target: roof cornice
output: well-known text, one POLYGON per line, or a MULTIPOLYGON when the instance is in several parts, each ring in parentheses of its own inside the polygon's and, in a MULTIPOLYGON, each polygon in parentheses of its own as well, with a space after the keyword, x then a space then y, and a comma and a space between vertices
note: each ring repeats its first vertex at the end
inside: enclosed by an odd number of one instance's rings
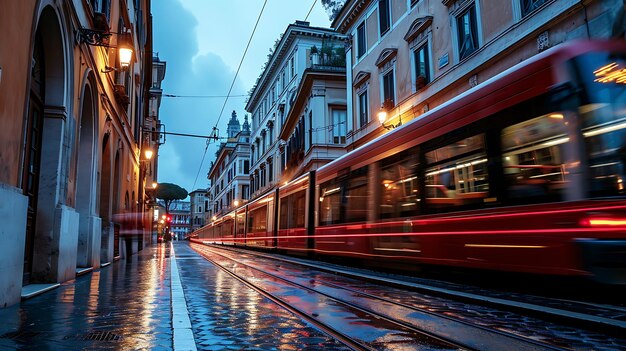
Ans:
POLYGON ((251 113, 254 107, 256 106, 267 86, 272 82, 269 78, 278 70, 278 66, 282 63, 282 59, 289 50, 297 37, 301 36, 325 38, 337 40, 344 40, 345 36, 338 33, 334 29, 307 26, 295 24, 290 24, 287 28, 275 50, 269 60, 265 69, 257 81, 246 105, 245 110, 251 113))

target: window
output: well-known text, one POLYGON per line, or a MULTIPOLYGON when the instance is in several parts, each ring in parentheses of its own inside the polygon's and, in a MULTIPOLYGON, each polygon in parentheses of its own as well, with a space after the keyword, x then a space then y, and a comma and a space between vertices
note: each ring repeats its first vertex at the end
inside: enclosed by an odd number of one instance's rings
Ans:
POLYGON ((383 75, 382 88, 382 94, 383 92, 382 100, 384 104, 389 104, 385 107, 395 107, 395 93, 394 74, 394 70, 392 69, 383 75))
POLYGON ((476 6, 473 4, 469 7, 457 17, 457 27, 458 41, 459 55, 460 61, 478 49, 479 43, 476 16, 476 6))
POLYGON ((321 202, 319 209, 320 213, 319 222, 320 225, 335 224, 340 223, 341 195, 341 186, 339 182, 335 180, 323 184, 320 188, 320 197, 319 201, 321 202))
POLYGON ((268 182, 272 182, 273 180, 273 161, 272 159, 268 159, 267 163, 268 175, 268 182))
POLYGON ((430 69, 429 65, 428 42, 417 49, 413 51, 415 72, 415 90, 418 91, 430 82, 430 69))
POLYGON ((313 144, 313 120, 312 111, 309 111, 309 126, 308 130, 309 138, 309 148, 312 148, 313 144))
POLYGON ((389 0, 379 0, 379 4, 378 8, 379 12, 379 22, 380 36, 382 36, 389 30, 391 21, 390 14, 389 0))
POLYGON ((566 146, 569 141, 563 115, 558 112, 534 118, 502 129, 501 139, 503 151, 503 170, 505 179, 507 196, 511 201, 516 203, 558 201, 562 199, 562 193, 567 181, 564 163, 564 154, 566 146))
POLYGON ((380 205, 379 218, 383 219, 413 216, 419 214, 420 205, 419 180, 418 176, 419 160, 419 156, 418 149, 414 148, 387 158, 381 161, 380 200, 380 205))
POLYGON ((521 0, 521 5, 522 17, 525 17, 536 9, 540 7, 545 3, 548 1, 546 0, 521 0))
POLYGON ((366 166, 350 172, 350 176, 346 182, 345 194, 345 198, 344 202, 346 206, 345 222, 355 222, 366 221, 368 209, 368 179, 367 175, 368 167, 366 166))
POLYGON ((368 110, 369 109, 368 102, 368 95, 367 90, 366 90, 359 94, 358 95, 358 105, 359 127, 363 127, 367 125, 369 121, 368 110))
POLYGON ((363 21, 359 26, 357 29, 357 58, 360 58, 366 53, 367 49, 366 33, 365 28, 365 21, 363 21))
POLYGON ((295 69, 294 58, 292 55, 290 62, 291 77, 292 79, 295 75, 295 69))
POLYGON ((249 172, 250 162, 248 160, 244 160, 244 174, 249 174, 249 172))
POLYGON ((333 141, 331 141, 335 144, 343 144, 346 142, 347 126, 347 115, 346 110, 340 109, 333 109, 332 112, 333 123, 332 129, 333 141))
POLYGON ((487 157, 485 149, 484 134, 474 136, 459 140, 425 153, 427 168, 425 174, 425 186, 426 204, 432 211, 439 212, 477 207, 481 206, 488 195, 489 186, 487 174, 487 157))

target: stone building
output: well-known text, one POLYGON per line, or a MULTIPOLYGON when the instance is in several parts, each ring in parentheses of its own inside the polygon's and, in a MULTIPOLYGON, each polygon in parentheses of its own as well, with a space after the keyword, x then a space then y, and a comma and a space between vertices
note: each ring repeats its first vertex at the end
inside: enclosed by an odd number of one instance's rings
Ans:
POLYGON ((521 61, 562 42, 577 39, 609 37, 617 10, 623 5, 621 0, 430 0, 347 0, 332 25, 338 32, 349 35, 351 39, 346 55, 347 66, 348 129, 347 141, 353 149, 391 129, 414 118, 494 76, 521 61), (388 115, 383 127, 377 117, 382 110, 388 115))
POLYGON ((244 116, 244 122, 242 127, 237 118, 237 113, 233 111, 228 124, 228 137, 227 141, 221 144, 216 154, 216 159, 212 164, 208 173, 208 178, 211 185, 208 191, 209 204, 212 216, 223 214, 233 208, 247 201, 250 195, 250 126, 248 120, 248 115, 244 116))
POLYGON ((189 193, 190 199, 190 212, 191 232, 202 227, 207 223, 206 218, 206 213, 209 209, 209 201, 207 197, 207 189, 197 189, 189 193))
POLYGON ((129 251, 135 252, 151 239, 145 231, 133 232, 132 240, 119 240, 119 232, 125 230, 113 216, 120 214, 132 219, 133 229, 143 228, 149 218, 144 211, 146 170, 150 161, 143 155, 147 148, 142 131, 148 113, 147 104, 152 77, 152 41, 150 1, 72 0, 4 1, 0 13, 0 28, 4 34, 0 40, 0 159, 0 214, 3 219, 0 234, 0 307, 19 302, 22 291, 31 289, 34 283, 61 283, 75 278, 77 269, 98 267, 129 251))
POLYGON ((245 109, 252 115, 250 184, 252 199, 269 191, 280 182, 289 179, 294 172, 300 172, 304 169, 294 170, 295 166, 305 159, 304 143, 309 130, 314 131, 311 127, 311 119, 316 121, 315 139, 324 143, 331 139, 332 133, 336 134, 338 142, 329 144, 328 152, 321 156, 325 158, 333 157, 345 147, 347 129, 345 123, 341 122, 345 115, 342 111, 345 107, 345 97, 342 101, 340 92, 329 98, 333 101, 323 102, 327 83, 329 90, 343 88, 337 80, 324 83, 325 78, 316 80, 315 93, 322 94, 320 99, 308 98, 301 95, 297 111, 292 111, 299 91, 313 89, 312 80, 307 81, 307 87, 302 86, 305 70, 310 69, 309 77, 313 78, 312 66, 320 66, 321 58, 334 56, 339 52, 344 53, 343 42, 345 37, 330 29, 311 27, 308 22, 297 21, 287 28, 276 45, 270 58, 252 90, 245 109), (288 162, 291 166, 291 172, 283 177, 288 162), (316 116, 308 116, 314 104, 316 116), (327 127, 335 124, 332 120, 334 115, 337 119, 336 128, 327 127))

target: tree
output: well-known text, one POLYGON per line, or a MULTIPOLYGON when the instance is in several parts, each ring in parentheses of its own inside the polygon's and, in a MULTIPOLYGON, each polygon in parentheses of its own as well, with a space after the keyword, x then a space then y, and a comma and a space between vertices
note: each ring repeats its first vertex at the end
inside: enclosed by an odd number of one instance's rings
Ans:
POLYGON ((175 200, 183 200, 188 196, 188 192, 183 188, 175 184, 169 183, 159 183, 155 192, 155 197, 164 201, 165 205, 167 221, 165 225, 165 240, 170 240, 169 230, 170 224, 170 218, 169 211, 171 203, 175 200))
POLYGON ((171 203, 175 200, 183 200, 188 196, 188 192, 183 188, 175 184, 169 183, 159 183, 156 189, 155 194, 156 198, 163 200, 165 204, 166 214, 169 214, 169 210, 171 203))
POLYGON ((322 4, 329 16, 329 20, 332 21, 335 19, 343 7, 346 1, 347 0, 322 0, 322 4))

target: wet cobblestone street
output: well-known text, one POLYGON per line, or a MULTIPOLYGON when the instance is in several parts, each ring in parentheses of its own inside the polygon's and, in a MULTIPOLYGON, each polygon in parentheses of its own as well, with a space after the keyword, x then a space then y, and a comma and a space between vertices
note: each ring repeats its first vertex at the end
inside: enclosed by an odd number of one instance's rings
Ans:
POLYGON ((198 349, 207 350, 348 350, 348 348, 309 325, 221 270, 197 254, 187 244, 175 244, 176 256, 190 315, 193 331, 198 349))
POLYGON ((0 309, 0 350, 170 350, 172 346, 172 334, 170 304, 170 281, 169 248, 167 244, 152 248, 147 248, 127 261, 121 260, 109 266, 66 283, 56 289, 6 309, 0 309))

